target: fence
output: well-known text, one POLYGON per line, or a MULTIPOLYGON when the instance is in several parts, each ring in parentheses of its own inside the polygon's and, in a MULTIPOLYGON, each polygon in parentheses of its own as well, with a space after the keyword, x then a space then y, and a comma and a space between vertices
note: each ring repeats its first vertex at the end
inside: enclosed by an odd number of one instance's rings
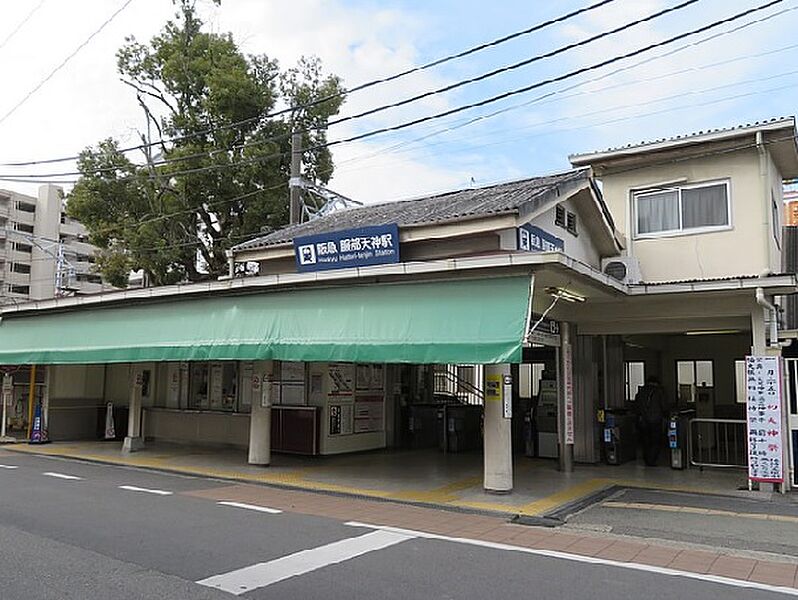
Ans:
POLYGON ((691 465, 702 467, 741 468, 747 468, 747 433, 745 420, 696 418, 689 421, 689 438, 690 460, 691 465))

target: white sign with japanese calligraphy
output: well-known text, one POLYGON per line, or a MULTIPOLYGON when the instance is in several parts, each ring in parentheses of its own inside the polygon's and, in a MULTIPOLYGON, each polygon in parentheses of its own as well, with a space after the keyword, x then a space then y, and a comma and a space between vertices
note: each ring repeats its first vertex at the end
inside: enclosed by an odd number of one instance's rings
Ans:
POLYGON ((746 360, 746 381, 747 397, 746 412, 748 443, 748 461, 749 479, 753 481, 779 483, 783 482, 783 448, 781 375, 779 357, 748 356, 746 360))

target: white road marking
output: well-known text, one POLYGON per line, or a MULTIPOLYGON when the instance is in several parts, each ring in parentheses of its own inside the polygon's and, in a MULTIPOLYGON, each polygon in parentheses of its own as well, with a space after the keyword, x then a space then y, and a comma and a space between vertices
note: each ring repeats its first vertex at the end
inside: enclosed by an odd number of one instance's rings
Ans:
POLYGON ((217 504, 231 507, 251 510, 271 514, 280 514, 284 511, 277 509, 255 505, 230 501, 219 501, 217 504))
POLYGON ((54 472, 44 472, 43 475, 55 478, 67 480, 82 480, 82 477, 54 472))
POLYGON ((599 565, 616 567, 665 575, 692 579, 712 583, 747 589, 753 589, 789 595, 798 597, 798 589, 730 578, 719 576, 685 571, 636 563, 623 562, 550 550, 528 548, 481 540, 454 537, 394 527, 369 524, 351 521, 344 524, 350 526, 369 529, 413 537, 439 540, 471 545, 500 550, 511 551, 572 561, 599 565))
POLYGON ((17 469, 18 467, 19 466, 12 465, 8 465, 0 464, 0 468, 10 470, 17 469))
POLYGON ((141 487, 129 485, 119 485, 119 489, 130 491, 147 493, 164 496, 168 496, 173 494, 173 492, 164 490, 143 488, 141 487))
POLYGON ((375 531, 353 538, 349 538, 311 549, 302 551, 273 560, 204 579, 196 582, 201 585, 222 590, 235 595, 240 595, 256 589, 265 587, 286 579, 308 573, 325 567, 343 562, 367 553, 386 548, 413 538, 415 535, 385 531, 375 531))

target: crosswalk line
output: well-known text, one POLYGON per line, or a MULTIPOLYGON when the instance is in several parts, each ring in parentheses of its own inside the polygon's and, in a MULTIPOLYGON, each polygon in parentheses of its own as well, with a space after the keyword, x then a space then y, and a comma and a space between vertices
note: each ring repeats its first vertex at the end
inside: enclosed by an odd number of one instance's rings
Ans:
POLYGON ((319 547, 302 551, 267 562, 254 565, 204 579, 196 582, 201 585, 221 590, 236 595, 240 595, 256 589, 263 588, 286 579, 305 574, 325 567, 343 562, 374 551, 389 547, 413 538, 415 536, 385 531, 374 531, 357 537, 341 540, 319 547))

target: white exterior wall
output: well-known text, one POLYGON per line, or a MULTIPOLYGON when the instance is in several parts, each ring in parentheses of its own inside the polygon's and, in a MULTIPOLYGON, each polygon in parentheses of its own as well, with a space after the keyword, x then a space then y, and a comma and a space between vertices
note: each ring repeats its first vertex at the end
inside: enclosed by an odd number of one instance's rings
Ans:
POLYGON ((781 201, 780 175, 768 156, 763 174, 756 149, 667 164, 655 165, 602 176, 603 194, 618 227, 628 241, 628 253, 639 258, 644 281, 651 282, 690 279, 701 279, 742 275, 759 275, 766 267, 778 272, 781 260, 771 231, 770 216, 770 190, 778 191, 778 200, 781 201), (730 183, 731 227, 727 230, 704 233, 687 233, 644 239, 634 239, 633 190, 661 186, 668 183, 675 185, 700 183, 727 179, 730 183))
POLYGON ((601 261, 599 254, 591 239, 590 233, 585 225, 584 216, 577 202, 572 199, 568 199, 560 203, 567 211, 577 214, 577 235, 575 236, 566 229, 555 224, 556 207, 553 207, 531 220, 530 224, 538 227, 564 241, 565 254, 573 258, 598 269, 601 261))

